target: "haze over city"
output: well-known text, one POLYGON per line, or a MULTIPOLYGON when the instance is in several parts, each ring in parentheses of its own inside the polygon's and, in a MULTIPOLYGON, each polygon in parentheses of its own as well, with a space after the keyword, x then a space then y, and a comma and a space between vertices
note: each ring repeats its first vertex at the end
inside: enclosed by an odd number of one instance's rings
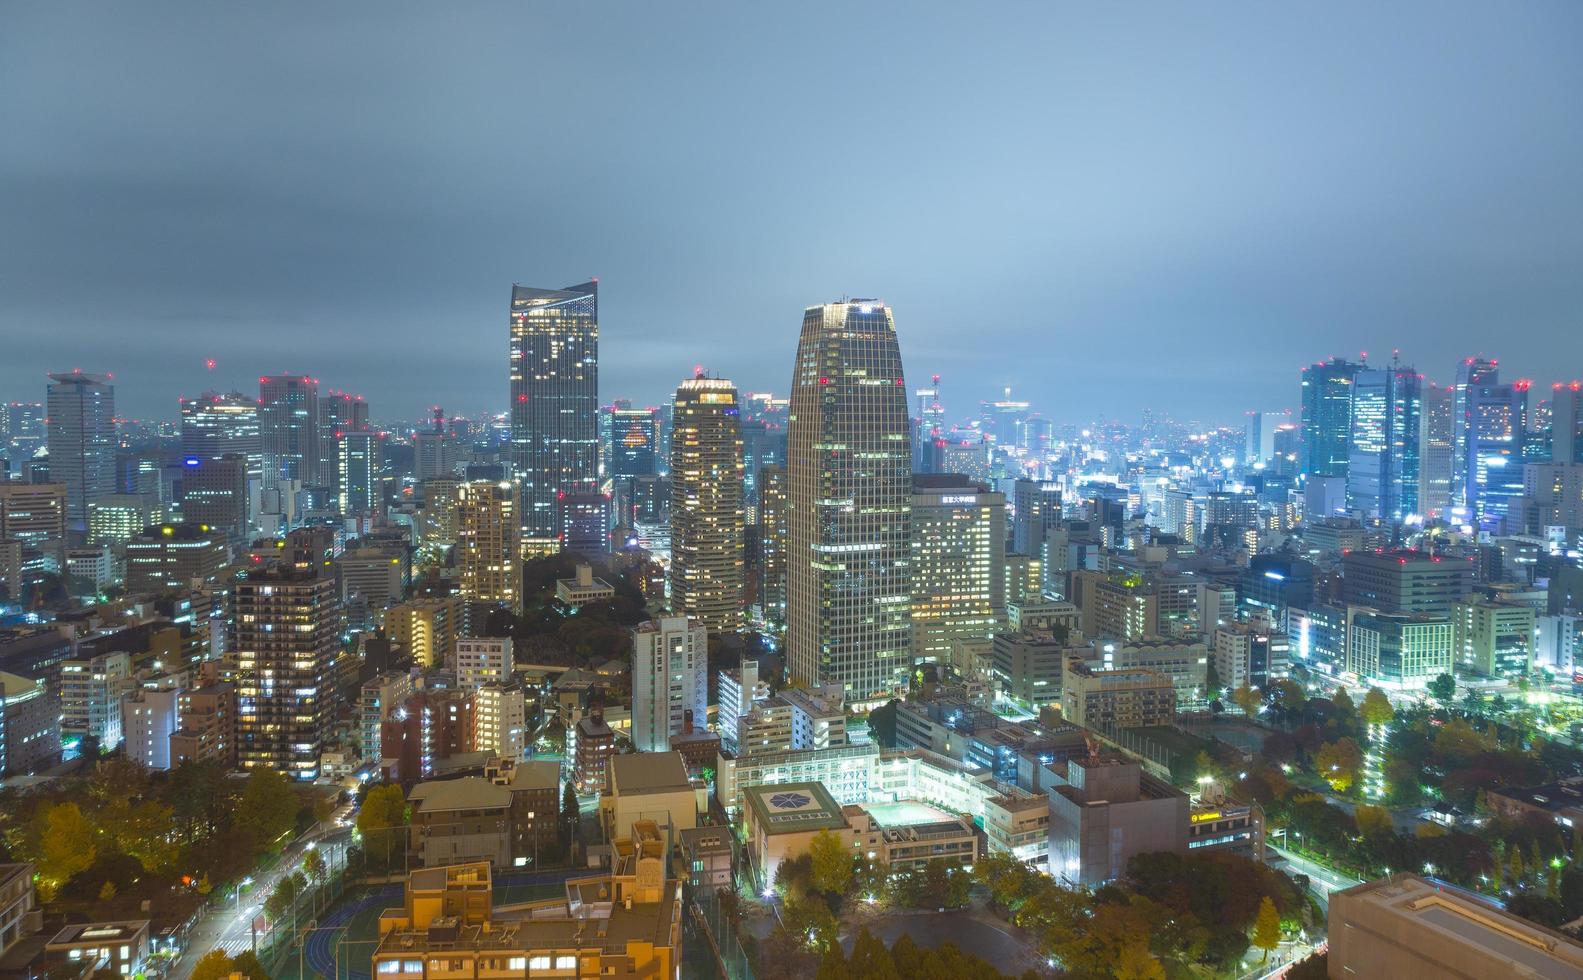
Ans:
POLYGON ((1513 372, 1549 384, 1551 363, 1583 353, 1577 261, 1583 249, 1583 116, 1576 111, 1583 12, 1574 4, 1408 3, 1301 10, 1253 3, 1130 11, 1084 5, 654 5, 513 4, 241 7, 102 4, 6 5, 0 39, 0 214, 0 334, 26 340, 26 355, 0 361, 0 394, 37 397, 46 369, 114 370, 129 417, 175 417, 174 392, 245 385, 260 373, 313 372, 405 419, 437 402, 474 415, 496 406, 502 304, 511 281, 563 285, 599 276, 603 285, 603 395, 656 404, 699 362, 753 390, 784 390, 801 308, 851 295, 880 296, 895 308, 910 381, 938 373, 963 408, 1008 386, 1054 420, 1135 419, 1142 406, 1208 422, 1290 407, 1298 367, 1324 357, 1398 349, 1432 379, 1446 384, 1452 365, 1437 347, 1499 354, 1513 372))

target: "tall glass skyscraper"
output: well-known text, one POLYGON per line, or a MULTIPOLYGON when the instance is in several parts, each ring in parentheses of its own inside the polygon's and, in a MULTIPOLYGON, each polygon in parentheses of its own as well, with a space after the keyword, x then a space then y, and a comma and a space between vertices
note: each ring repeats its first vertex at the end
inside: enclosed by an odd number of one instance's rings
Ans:
POLYGON ((115 492, 115 454, 117 443, 115 423, 114 388, 108 376, 70 372, 48 375, 46 431, 51 479, 66 486, 66 520, 68 531, 87 532, 89 505, 115 492))
POLYGON ((546 551, 558 547, 557 497, 561 494, 592 494, 598 491, 598 329, 597 280, 559 290, 513 286, 510 317, 511 465, 520 492, 520 517, 524 548, 546 551))
POLYGON ((1486 384, 1495 384, 1498 380, 1498 361, 1479 357, 1467 357, 1458 366, 1453 387, 1453 460, 1452 489, 1453 505, 1468 506, 1468 433, 1471 422, 1471 408, 1468 398, 1468 388, 1486 384))
POLYGON ((246 461, 248 477, 258 480, 262 475, 262 457, 258 401, 239 392, 223 394, 208 390, 198 397, 181 399, 181 443, 184 456, 201 459, 219 459, 231 454, 242 456, 246 461))
POLYGON ((1472 517, 1481 525, 1490 526, 1505 517, 1510 501, 1524 493, 1523 452, 1527 424, 1530 381, 1520 380, 1512 383, 1470 384, 1466 392, 1467 418, 1463 464, 1466 505, 1472 517))
POLYGON ((1399 524, 1407 515, 1420 512, 1420 433, 1422 406, 1422 378, 1413 369, 1394 366, 1387 369, 1368 369, 1357 372, 1353 382, 1352 433, 1347 476, 1348 509, 1385 521, 1399 524))
POLYGON ((700 376, 681 383, 675 393, 671 447, 671 559, 670 576, 671 608, 678 614, 702 624, 712 633, 735 632, 742 627, 744 608, 744 557, 743 448, 740 433, 740 408, 737 391, 731 381, 700 376))
POLYGON ((1317 363, 1303 370, 1300 457, 1300 470, 1305 476, 1343 477, 1347 476, 1350 448, 1353 381, 1362 366, 1337 357, 1327 362, 1317 363))
POLYGON ((1454 467, 1454 387, 1441 387, 1431 383, 1423 389, 1423 404, 1420 419, 1420 509, 1427 516, 1442 517, 1452 502, 1452 474, 1454 467))
POLYGON ((910 533, 911 455, 907 393, 892 311, 876 300, 854 300, 809 307, 805 312, 793 374, 789 421, 787 658, 793 680, 811 684, 840 683, 850 704, 875 703, 902 689, 912 666, 910 533))

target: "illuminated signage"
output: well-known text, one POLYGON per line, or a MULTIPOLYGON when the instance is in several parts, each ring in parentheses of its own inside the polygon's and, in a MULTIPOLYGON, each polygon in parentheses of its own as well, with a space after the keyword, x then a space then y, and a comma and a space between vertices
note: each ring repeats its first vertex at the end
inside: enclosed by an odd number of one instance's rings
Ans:
POLYGON ((1209 812, 1191 814, 1191 823, 1196 824, 1217 820, 1222 817, 1221 811, 1211 811, 1209 812))
POLYGON ((947 495, 941 497, 941 503, 945 505, 974 504, 978 503, 976 495, 947 495))

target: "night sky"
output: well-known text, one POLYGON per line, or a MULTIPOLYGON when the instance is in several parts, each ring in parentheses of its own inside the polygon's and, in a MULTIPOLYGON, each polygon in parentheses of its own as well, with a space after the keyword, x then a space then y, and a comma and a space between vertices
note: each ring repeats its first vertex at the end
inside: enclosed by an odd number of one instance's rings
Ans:
POLYGON ((299 370, 370 399, 377 419, 414 417, 435 401, 460 414, 506 407, 506 313, 512 281, 554 287, 601 278, 602 396, 657 402, 699 363, 751 390, 786 391, 803 306, 846 296, 880 296, 894 307, 910 384, 938 371, 954 418, 1006 384, 1056 419, 1136 418, 1144 406, 1210 421, 1296 405, 1298 368, 1328 354, 1401 352, 1433 381, 1447 381, 1455 358, 1482 350, 1543 385, 1583 372, 1583 3, 1131 4, 422 4, 0 3, 0 7, 0 399, 42 400, 46 370, 114 370, 123 415, 175 417, 177 396, 212 386, 255 391, 259 373, 299 370))

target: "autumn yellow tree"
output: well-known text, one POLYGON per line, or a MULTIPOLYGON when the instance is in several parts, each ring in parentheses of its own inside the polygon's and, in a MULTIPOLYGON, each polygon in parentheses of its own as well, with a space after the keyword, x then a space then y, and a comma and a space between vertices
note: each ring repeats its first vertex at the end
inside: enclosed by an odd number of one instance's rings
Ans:
POLYGON ((39 879, 39 896, 46 901, 52 900, 58 890, 74 875, 92 865, 99 854, 93 826, 76 803, 67 802, 41 807, 35 813, 30 837, 39 879))
POLYGON ((1363 763, 1363 754, 1356 741, 1349 737, 1343 737, 1334 742, 1323 744, 1315 757, 1315 766, 1321 776, 1338 792, 1347 792, 1356 781, 1363 763))
POLYGON ((1371 687, 1365 696, 1360 709, 1363 720, 1370 726, 1379 726, 1389 724, 1394 717, 1394 708, 1386 695, 1380 689, 1371 687))
POLYGON ((1262 962, 1267 961, 1269 953, 1278 947, 1280 940, 1280 921, 1278 912, 1271 898, 1267 895, 1261 899, 1254 926, 1251 945, 1264 951, 1262 962))
POLYGON ((812 885, 816 891, 843 895, 851 883, 853 875, 853 859, 850 850, 842 846, 842 839, 827 829, 814 835, 810 843, 810 853, 812 860, 812 885))

